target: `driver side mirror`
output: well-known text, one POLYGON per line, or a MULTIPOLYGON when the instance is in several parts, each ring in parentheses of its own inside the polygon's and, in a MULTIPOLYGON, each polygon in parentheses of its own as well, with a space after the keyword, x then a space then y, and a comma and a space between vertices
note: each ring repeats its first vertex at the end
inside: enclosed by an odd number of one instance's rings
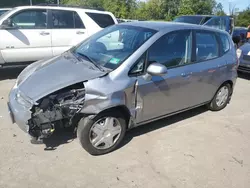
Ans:
POLYGON ((6 29, 10 28, 14 28, 12 20, 9 18, 5 20, 4 20, 1 25, 1 28, 6 29))
POLYGON ((147 73, 153 76, 162 76, 166 74, 167 74, 167 70, 166 66, 159 63, 153 62, 155 63, 150 64, 148 68, 147 69, 147 73))

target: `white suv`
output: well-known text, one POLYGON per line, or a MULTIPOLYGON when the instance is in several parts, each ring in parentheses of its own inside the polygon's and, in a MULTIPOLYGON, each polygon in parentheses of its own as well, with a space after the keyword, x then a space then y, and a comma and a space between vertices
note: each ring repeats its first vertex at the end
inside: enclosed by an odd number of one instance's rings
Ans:
POLYGON ((82 41, 93 34, 106 27, 117 23, 117 21, 113 14, 109 12, 89 9, 85 9, 77 7, 46 6, 45 6, 24 6, 15 8, 0 17, 0 67, 4 67, 24 65, 38 60, 55 56, 60 54, 82 41))

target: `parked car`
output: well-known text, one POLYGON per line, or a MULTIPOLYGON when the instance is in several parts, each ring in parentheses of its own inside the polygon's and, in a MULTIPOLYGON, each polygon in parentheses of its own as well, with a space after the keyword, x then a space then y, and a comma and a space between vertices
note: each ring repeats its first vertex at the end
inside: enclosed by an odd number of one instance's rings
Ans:
POLYGON ((0 16, 7 12, 8 11, 12 9, 10 8, 0 8, 0 16))
POLYGON ((39 61, 27 67, 18 77, 15 85, 10 92, 8 105, 13 122, 17 123, 21 129, 29 133, 32 137, 41 140, 51 135, 59 127, 72 127, 77 128, 77 135, 83 148, 91 154, 95 155, 104 154, 117 148, 128 129, 200 106, 207 105, 210 110, 217 111, 222 110, 230 101, 236 81, 238 61, 233 43, 228 33, 211 28, 196 25, 160 22, 128 22, 109 27, 101 31, 59 56, 50 59, 39 61), (106 38, 115 33, 122 34, 122 38, 115 40, 106 38))
POLYGON ((248 42, 246 43, 237 49, 237 54, 239 58, 239 65, 238 70, 239 72, 250 73, 250 43, 248 42))
POLYGON ((247 30, 248 32, 247 28, 241 27, 235 27, 233 33, 233 40, 236 45, 237 43, 237 47, 239 47, 244 44, 247 40, 247 30))
POLYGON ((234 29, 234 20, 232 17, 228 16, 224 16, 206 15, 188 15, 184 16, 180 16, 175 19, 174 18, 174 22, 178 22, 194 24, 207 26, 215 28, 226 31, 230 34, 232 34, 234 29))
POLYGON ((117 23, 116 19, 112 13, 104 11, 79 8, 75 7, 51 6, 25 6, 14 8, 6 14, 0 18, 0 66, 8 67, 23 66, 35 61, 59 55, 90 36, 95 33, 106 27, 117 23))

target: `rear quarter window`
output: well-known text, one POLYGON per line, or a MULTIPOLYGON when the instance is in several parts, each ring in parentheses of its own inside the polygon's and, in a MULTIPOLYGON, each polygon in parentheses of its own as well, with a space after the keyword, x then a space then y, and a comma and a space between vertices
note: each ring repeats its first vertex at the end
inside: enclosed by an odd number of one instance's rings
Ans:
POLYGON ((216 34, 212 32, 208 32, 196 31, 196 60, 199 61, 205 61, 219 57, 219 46, 216 38, 216 34))
POLYGON ((109 27, 107 26, 114 25, 115 23, 113 19, 109 14, 95 13, 86 12, 87 15, 93 20, 102 28, 109 27))
POLYGON ((227 53, 230 49, 230 43, 227 35, 225 34, 220 34, 220 38, 221 42, 222 46, 221 44, 222 48, 222 52, 223 54, 227 53))

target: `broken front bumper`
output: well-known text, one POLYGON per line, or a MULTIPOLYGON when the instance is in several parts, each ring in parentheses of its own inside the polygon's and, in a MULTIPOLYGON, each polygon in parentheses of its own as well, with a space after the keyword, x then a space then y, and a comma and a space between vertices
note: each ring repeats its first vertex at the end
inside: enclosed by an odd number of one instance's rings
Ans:
POLYGON ((8 106, 10 117, 12 121, 12 123, 16 123, 23 131, 28 132, 29 128, 28 124, 28 120, 31 118, 31 114, 30 110, 25 107, 17 102, 16 97, 17 90, 18 89, 14 88, 10 91, 8 106))

